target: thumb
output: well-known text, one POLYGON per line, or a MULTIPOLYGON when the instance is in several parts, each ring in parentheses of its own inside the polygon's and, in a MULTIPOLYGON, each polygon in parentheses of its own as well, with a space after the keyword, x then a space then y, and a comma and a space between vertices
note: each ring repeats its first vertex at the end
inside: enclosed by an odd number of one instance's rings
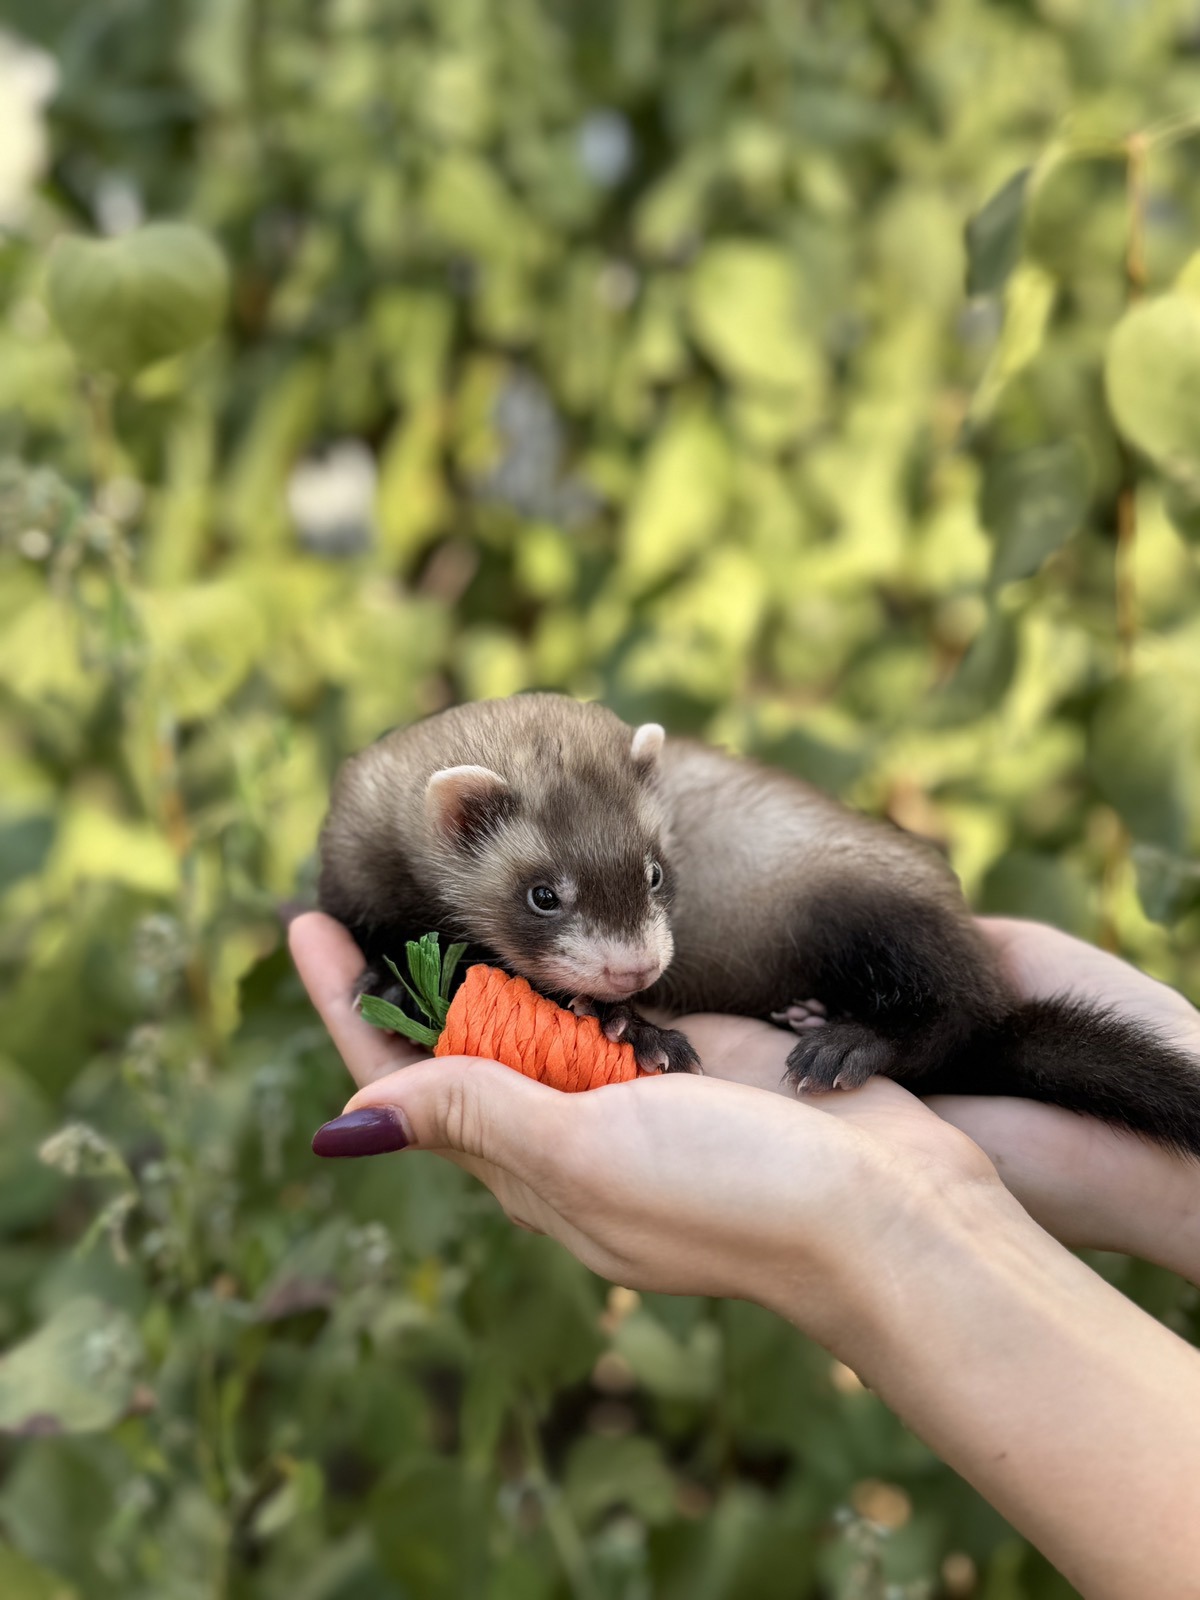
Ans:
POLYGON ((561 1157, 570 1124, 568 1097, 494 1061, 459 1056, 427 1061, 401 1068, 378 1079, 351 1097, 342 1115, 319 1129, 312 1146, 318 1155, 364 1155, 412 1147, 480 1159, 526 1179, 550 1165, 561 1172, 561 1157))

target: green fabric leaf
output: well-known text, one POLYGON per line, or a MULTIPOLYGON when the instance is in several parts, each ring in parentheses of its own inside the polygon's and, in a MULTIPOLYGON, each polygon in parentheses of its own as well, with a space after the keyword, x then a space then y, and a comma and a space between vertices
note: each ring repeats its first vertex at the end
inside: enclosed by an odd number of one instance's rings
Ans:
POLYGON ((363 995, 359 1003, 360 1012, 364 1019, 376 1027, 399 1034, 431 1049, 435 1046, 439 1037, 439 1032, 408 1017, 401 1009, 377 996, 363 995))

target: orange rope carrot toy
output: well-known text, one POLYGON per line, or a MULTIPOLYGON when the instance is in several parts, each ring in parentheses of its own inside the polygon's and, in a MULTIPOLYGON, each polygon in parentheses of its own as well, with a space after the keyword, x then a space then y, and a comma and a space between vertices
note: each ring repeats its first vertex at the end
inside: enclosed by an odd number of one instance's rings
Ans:
POLYGON ((548 1085, 571 1093, 648 1075, 638 1067, 631 1044, 607 1039, 595 1017, 580 1018, 533 991, 526 980, 483 965, 471 966, 452 1002, 447 999, 453 974, 466 946, 451 945, 442 959, 436 933, 407 944, 409 980, 390 960, 387 964, 429 1021, 429 1026, 415 1021, 390 1002, 365 994, 359 1003, 363 1017, 372 1024, 401 1034, 433 1050, 436 1056, 467 1055, 493 1059, 548 1085))

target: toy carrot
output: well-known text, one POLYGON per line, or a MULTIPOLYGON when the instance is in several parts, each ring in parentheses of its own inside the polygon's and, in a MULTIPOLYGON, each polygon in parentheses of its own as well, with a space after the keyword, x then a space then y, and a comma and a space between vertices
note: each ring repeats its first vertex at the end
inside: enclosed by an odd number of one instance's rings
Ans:
POLYGON ((389 959, 387 964, 428 1020, 428 1025, 416 1021, 390 1002, 365 994, 359 1003, 363 1017, 374 1025, 401 1034, 442 1056, 462 1054, 494 1059, 552 1087, 575 1092, 648 1075, 639 1068, 631 1044, 607 1039, 595 1017, 579 1017, 533 991, 526 980, 484 965, 471 966, 452 1002, 448 999, 450 984, 466 945, 451 945, 442 958, 436 933, 407 943, 408 979, 389 959))

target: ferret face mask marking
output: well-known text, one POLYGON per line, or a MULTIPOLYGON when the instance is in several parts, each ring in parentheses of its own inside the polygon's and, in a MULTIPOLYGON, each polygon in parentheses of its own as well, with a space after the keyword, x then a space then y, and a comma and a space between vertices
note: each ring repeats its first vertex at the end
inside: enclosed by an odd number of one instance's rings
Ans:
POLYGON ((426 815, 438 853, 442 888, 472 919, 498 954, 543 988, 607 1000, 623 1000, 653 985, 674 955, 669 920, 671 876, 662 841, 661 818, 652 780, 663 741, 663 729, 650 723, 634 732, 627 766, 615 782, 611 764, 580 763, 570 770, 550 768, 522 786, 493 769, 473 766, 442 769, 431 776, 426 789, 426 815), (600 808, 608 823, 602 836, 580 835, 579 815, 600 808))
POLYGON ((652 845, 643 853, 621 839, 612 839, 603 853, 597 848, 586 858, 575 857, 556 873, 547 873, 526 891, 521 919, 511 922, 504 935, 540 981, 555 989, 610 1001, 623 1000, 650 987, 668 966, 674 950, 668 919, 669 892, 667 874, 652 845))

